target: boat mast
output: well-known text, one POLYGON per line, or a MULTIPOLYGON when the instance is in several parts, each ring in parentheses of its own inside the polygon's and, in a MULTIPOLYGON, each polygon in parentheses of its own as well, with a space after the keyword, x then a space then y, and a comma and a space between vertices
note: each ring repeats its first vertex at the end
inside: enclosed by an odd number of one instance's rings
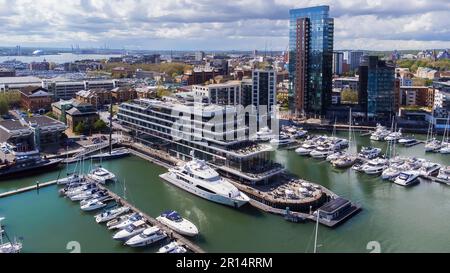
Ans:
POLYGON ((316 226, 315 230, 315 234, 314 249, 314 253, 317 253, 317 243, 318 235, 319 219, 319 212, 320 212, 318 208, 317 213, 316 226))
POLYGON ((113 111, 113 105, 111 101, 110 110, 110 115, 109 122, 110 120, 109 140, 109 152, 111 156, 112 153, 112 133, 113 129, 112 127, 113 111))

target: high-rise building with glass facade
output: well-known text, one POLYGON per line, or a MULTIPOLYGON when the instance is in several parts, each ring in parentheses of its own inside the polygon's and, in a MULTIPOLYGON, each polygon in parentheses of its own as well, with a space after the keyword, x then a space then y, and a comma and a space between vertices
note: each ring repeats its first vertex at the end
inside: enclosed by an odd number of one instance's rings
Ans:
POLYGON ((306 113, 324 114, 328 105, 331 103, 332 79, 333 38, 334 26, 334 19, 329 17, 329 6, 317 6, 308 8, 294 9, 290 9, 289 50, 289 74, 290 84, 289 93, 290 109, 297 114, 306 113))
POLYGON ((363 56, 359 71, 359 76, 360 86, 359 99, 360 105, 364 107, 368 117, 371 118, 384 119, 382 118, 389 119, 394 114, 396 109, 395 86, 395 66, 385 62, 386 61, 381 60, 376 56, 363 56))

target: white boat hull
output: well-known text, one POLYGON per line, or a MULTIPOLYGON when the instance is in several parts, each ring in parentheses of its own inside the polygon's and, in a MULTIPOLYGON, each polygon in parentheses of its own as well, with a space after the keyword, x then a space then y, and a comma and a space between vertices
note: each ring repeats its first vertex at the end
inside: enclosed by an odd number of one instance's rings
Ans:
POLYGON ((208 200, 214 202, 225 205, 238 208, 244 205, 248 202, 248 198, 242 192, 240 196, 242 199, 231 198, 220 195, 207 192, 199 189, 195 187, 191 187, 186 184, 186 182, 182 182, 172 176, 170 172, 166 173, 160 175, 161 178, 174 185, 182 189, 200 197, 208 200))

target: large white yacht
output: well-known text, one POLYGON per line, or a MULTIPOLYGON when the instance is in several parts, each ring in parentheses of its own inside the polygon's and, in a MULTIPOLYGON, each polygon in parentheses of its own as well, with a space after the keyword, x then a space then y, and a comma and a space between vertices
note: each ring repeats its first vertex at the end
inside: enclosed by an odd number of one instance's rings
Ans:
POLYGON ((238 190, 235 186, 225 179, 220 176, 215 170, 208 166, 205 161, 194 158, 192 161, 188 162, 181 166, 170 169, 168 173, 160 175, 161 178, 191 193, 208 200, 222 204, 235 207, 240 207, 249 201, 249 197, 238 190))
POLYGON ((321 159, 325 158, 330 155, 334 153, 335 153, 335 149, 332 148, 334 147, 328 146, 320 146, 314 150, 310 153, 310 156, 314 158, 321 159))
POLYGON ((414 171, 404 171, 406 172, 402 172, 395 178, 394 183, 403 186, 409 186, 418 182, 419 174, 418 172, 414 171))
POLYGON ((373 133, 372 134, 370 138, 371 140, 380 141, 384 140, 388 135, 392 133, 392 132, 386 129, 386 127, 382 126, 379 124, 378 123, 375 132, 373 133))
POLYGON ((280 134, 279 137, 274 138, 271 140, 270 141, 270 145, 271 145, 275 148, 282 148, 286 147, 295 143, 295 140, 292 138, 286 135, 282 134, 280 134))

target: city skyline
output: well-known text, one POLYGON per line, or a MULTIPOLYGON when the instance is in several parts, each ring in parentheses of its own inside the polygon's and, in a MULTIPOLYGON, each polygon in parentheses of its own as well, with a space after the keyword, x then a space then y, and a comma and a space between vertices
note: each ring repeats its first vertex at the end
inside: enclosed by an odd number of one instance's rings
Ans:
POLYGON ((81 47, 100 47, 157 50, 243 50, 262 49, 283 51, 287 49, 289 37, 289 9, 323 5, 330 5, 330 16, 335 18, 335 50, 352 49, 377 50, 443 48, 450 47, 450 31, 446 25, 446 19, 450 14, 450 4, 446 1, 434 1, 430 3, 418 0, 410 1, 406 7, 392 1, 364 1, 360 0, 344 1, 292 1, 286 0, 223 2, 201 1, 185 1, 181 2, 169 1, 94 1, 82 0, 59 5, 53 0, 31 2, 23 0, 16 1, 0 0, 0 22, 3 26, 0 33, 8 38, 1 46, 68 47, 77 43, 81 47))

